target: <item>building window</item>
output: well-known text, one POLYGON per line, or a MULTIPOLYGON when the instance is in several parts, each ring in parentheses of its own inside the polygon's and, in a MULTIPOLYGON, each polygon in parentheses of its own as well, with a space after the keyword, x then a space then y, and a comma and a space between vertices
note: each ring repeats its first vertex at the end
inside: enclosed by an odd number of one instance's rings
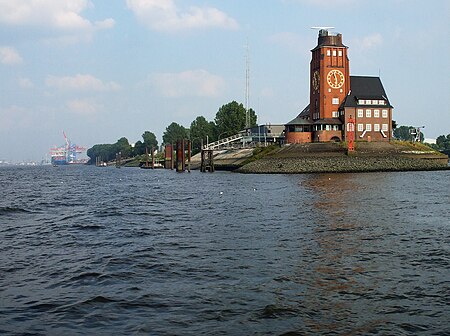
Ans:
POLYGON ((378 103, 380 105, 385 105, 385 101, 383 100, 379 100, 378 103))
POLYGON ((384 131, 388 131, 388 124, 382 124, 382 130, 384 131))
POLYGON ((339 126, 337 125, 333 125, 333 129, 334 131, 338 131, 339 130, 339 126))
POLYGON ((380 125, 378 124, 374 124, 374 130, 375 132, 379 132, 380 130, 380 125))
POLYGON ((338 111, 332 111, 332 117, 335 118, 339 117, 339 115, 338 111))
POLYGON ((331 55, 331 51, 329 50, 327 50, 327 56, 330 56, 331 55))
POLYGON ((333 50, 333 56, 336 56, 336 50, 333 50))
POLYGON ((338 52, 338 56, 341 57, 342 57, 342 50, 339 50, 338 52))
POLYGON ((358 109, 357 114, 358 112, 358 118, 362 118, 363 116, 363 109, 358 109))
POLYGON ((332 98, 332 104, 337 105, 339 104, 339 98, 332 98))
POLYGON ((371 111, 372 110, 368 109, 366 111, 366 118, 370 118, 371 116, 371 111))
POLYGON ((378 105, 378 100, 372 100, 372 104, 374 105, 378 105))
POLYGON ((388 111, 383 109, 382 112, 382 116, 383 118, 387 118, 388 116, 388 111))
POLYGON ((374 116, 375 118, 379 118, 380 115, 379 110, 375 109, 374 112, 374 116))
POLYGON ((359 132, 363 132, 364 128, 364 125, 363 124, 359 124, 358 123, 357 128, 359 132))
POLYGON ((359 99, 358 102, 359 105, 364 105, 365 104, 365 100, 359 99))
POLYGON ((372 103, 372 101, 370 100, 366 100, 366 105, 371 105, 372 103))
POLYGON ((371 131, 372 129, 371 125, 372 127, 372 125, 370 124, 366 124, 366 131, 371 131))

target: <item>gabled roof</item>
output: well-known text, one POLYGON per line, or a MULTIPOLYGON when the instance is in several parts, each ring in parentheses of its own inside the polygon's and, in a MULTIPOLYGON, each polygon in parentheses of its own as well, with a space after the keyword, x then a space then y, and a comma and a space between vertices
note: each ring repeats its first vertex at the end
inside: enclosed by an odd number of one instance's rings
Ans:
POLYGON ((310 105, 308 104, 297 117, 286 124, 287 125, 312 125, 312 122, 309 117, 310 117, 310 105))
MULTIPOLYGON (((351 89, 350 92, 346 97, 341 106, 342 107, 353 107, 362 106, 357 104, 358 100, 362 99, 367 100, 367 99, 374 100, 382 100, 386 101, 386 105, 378 105, 381 106, 390 108, 392 107, 387 97, 386 93, 379 77, 355 76, 350 76, 350 85, 351 89)), ((376 105, 366 105, 369 106, 378 106, 376 105)))

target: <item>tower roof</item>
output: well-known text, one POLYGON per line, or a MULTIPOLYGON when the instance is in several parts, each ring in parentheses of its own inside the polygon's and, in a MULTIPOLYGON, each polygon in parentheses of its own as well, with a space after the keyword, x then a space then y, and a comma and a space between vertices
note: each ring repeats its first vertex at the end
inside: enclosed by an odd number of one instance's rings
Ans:
POLYGON ((311 50, 313 51, 326 46, 336 47, 340 47, 349 48, 343 44, 342 41, 342 34, 338 33, 331 33, 327 30, 322 28, 319 32, 318 38, 318 42, 317 46, 313 49, 311 50))

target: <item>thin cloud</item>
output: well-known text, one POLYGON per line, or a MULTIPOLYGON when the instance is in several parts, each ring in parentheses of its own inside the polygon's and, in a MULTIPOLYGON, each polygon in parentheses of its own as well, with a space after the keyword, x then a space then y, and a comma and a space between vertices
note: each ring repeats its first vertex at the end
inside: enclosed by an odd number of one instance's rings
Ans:
POLYGON ((301 54, 309 53, 309 49, 304 47, 307 42, 303 37, 297 34, 289 32, 281 32, 279 33, 273 34, 268 37, 269 42, 282 46, 286 48, 294 51, 301 54))
POLYGON ((173 0, 127 0, 126 2, 128 7, 134 14, 142 24, 146 25, 148 28, 159 31, 178 31, 186 29, 211 28, 215 27, 227 29, 237 29, 239 26, 236 21, 225 13, 215 8, 209 7, 191 7, 184 11, 179 8, 173 0))
POLYGON ((108 82, 104 82, 91 75, 87 74, 78 74, 72 77, 68 76, 62 77, 51 76, 47 76, 46 81, 47 86, 61 90, 70 91, 72 90, 77 91, 116 91, 120 89, 120 86, 116 83, 112 81, 108 82))
POLYGON ((33 1, 25 0, 0 0, 0 23, 15 26, 36 26, 49 27, 54 29, 67 30, 92 30, 96 28, 112 28, 114 25, 114 19, 109 19, 93 23, 81 15, 83 11, 93 6, 88 0, 37 0, 33 1))
POLYGON ((75 99, 67 102, 67 106, 70 111, 76 114, 83 115, 87 115, 91 116, 96 114, 100 111, 101 107, 94 100, 90 99, 75 99))
POLYGON ((375 33, 361 38, 354 39, 351 43, 354 47, 354 48, 362 51, 366 51, 374 49, 382 45, 383 43, 383 38, 381 34, 379 33, 375 33))
POLYGON ((25 89, 29 89, 34 87, 34 85, 32 81, 28 78, 19 78, 18 82, 20 87, 25 89))
POLYGON ((7 46, 2 46, 4 47, 0 47, 0 63, 7 65, 14 65, 22 63, 23 61, 22 57, 19 54, 15 48, 7 46))
POLYGON ((163 96, 175 98, 178 97, 194 96, 201 97, 216 97, 222 92, 225 85, 223 79, 204 70, 191 70, 178 73, 167 73, 157 74, 152 77, 152 82, 154 86, 163 96))

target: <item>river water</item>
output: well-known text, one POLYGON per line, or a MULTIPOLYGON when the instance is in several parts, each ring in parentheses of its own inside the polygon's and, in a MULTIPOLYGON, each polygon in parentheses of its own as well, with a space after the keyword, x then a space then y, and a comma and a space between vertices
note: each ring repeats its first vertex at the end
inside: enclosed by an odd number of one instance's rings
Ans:
POLYGON ((0 335, 379 335, 450 335, 450 171, 352 174, 246 175, 225 172, 207 173, 179 173, 163 170, 100 168, 84 166, 48 167, 0 167, 1 198, 0 203, 0 335))

